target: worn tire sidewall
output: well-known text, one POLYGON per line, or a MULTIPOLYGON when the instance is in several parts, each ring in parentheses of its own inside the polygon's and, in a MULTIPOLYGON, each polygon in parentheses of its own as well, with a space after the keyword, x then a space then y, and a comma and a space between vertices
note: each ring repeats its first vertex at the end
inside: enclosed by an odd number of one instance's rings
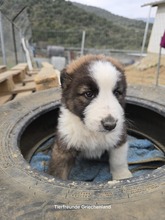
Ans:
POLYGON ((165 166, 161 167, 153 171, 151 175, 143 176, 115 182, 108 182, 99 184, 85 183, 87 182, 60 181, 50 176, 33 170, 23 157, 18 147, 18 140, 26 125, 36 118, 41 113, 46 112, 53 108, 60 103, 61 91, 60 89, 50 89, 50 90, 39 92, 19 100, 13 101, 0 107, 0 152, 0 173, 3 184, 6 183, 8 191, 2 190, 2 194, 18 192, 26 198, 30 198, 30 202, 45 201, 53 201, 60 204, 114 204, 129 203, 131 208, 131 202, 140 200, 142 201, 151 196, 151 194, 158 194, 164 198, 165 178, 165 166))

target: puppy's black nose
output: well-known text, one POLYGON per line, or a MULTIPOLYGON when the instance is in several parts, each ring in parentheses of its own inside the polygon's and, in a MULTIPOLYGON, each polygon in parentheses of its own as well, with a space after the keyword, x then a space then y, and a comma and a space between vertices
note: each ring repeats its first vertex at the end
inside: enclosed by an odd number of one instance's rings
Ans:
POLYGON ((110 114, 108 117, 104 118, 101 122, 102 125, 105 130, 109 131, 113 130, 116 126, 117 122, 116 118, 115 120, 110 114))

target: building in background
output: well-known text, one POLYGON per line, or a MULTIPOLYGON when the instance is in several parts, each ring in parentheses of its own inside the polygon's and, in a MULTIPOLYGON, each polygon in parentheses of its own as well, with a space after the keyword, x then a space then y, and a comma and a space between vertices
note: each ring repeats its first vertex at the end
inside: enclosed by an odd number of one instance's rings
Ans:
MULTIPOLYGON (((157 10, 153 26, 149 42, 147 52, 150 53, 154 53, 158 54, 160 50, 160 45, 161 39, 165 31, 165 0, 161 0, 163 1, 157 1, 149 3, 148 3, 142 6, 150 6, 150 8, 155 7, 157 7, 157 10)), ((165 49, 162 50, 162 55, 165 55, 165 49)))

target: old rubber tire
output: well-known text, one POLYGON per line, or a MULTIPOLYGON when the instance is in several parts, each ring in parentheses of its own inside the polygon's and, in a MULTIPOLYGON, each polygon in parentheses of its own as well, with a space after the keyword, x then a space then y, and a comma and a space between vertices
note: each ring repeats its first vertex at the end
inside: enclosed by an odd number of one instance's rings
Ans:
MULTIPOLYGON (((46 123, 48 112, 53 116, 52 111, 58 112, 60 101, 60 89, 53 89, 36 93, 23 99, 11 102, 5 105, 0 108, 0 213, 1 219, 15 219, 19 220, 44 219, 73 219, 115 219, 129 220, 138 219, 164 219, 165 201, 165 165, 153 171, 151 175, 143 176, 117 182, 108 182, 100 184, 94 184, 86 182, 59 181, 50 176, 42 174, 33 170, 25 159, 28 148, 33 143, 34 145, 41 139, 51 134, 52 130, 49 132, 49 126, 53 127, 54 122, 56 122, 56 118, 52 119, 52 122, 46 123), (31 131, 31 137, 27 135, 29 127, 31 131), (58 209, 56 205, 61 205, 62 209, 58 209), (42 122, 41 125, 37 119, 40 118, 42 122), (93 213, 92 209, 95 209, 93 213)), ((152 109, 164 120, 165 116, 165 108, 155 103, 147 102, 143 101, 141 107, 147 106, 152 109)), ((128 98, 128 103, 134 102, 135 105, 140 105, 140 100, 137 98, 128 98)), ((161 139, 161 145, 164 149, 164 139, 161 139)), ((145 124, 143 127, 143 134, 145 131, 145 124)), ((154 135, 153 139, 157 139, 154 135)))

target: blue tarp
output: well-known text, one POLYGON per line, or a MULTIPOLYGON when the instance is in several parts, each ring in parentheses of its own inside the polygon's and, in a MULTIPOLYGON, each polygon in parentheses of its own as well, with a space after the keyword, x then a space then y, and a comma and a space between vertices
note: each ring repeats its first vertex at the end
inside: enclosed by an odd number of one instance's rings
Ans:
MULTIPOLYGON (((129 136, 128 139, 129 145, 128 158, 129 168, 133 174, 133 176, 138 176, 151 173, 153 170, 165 163, 165 158, 164 153, 155 146, 151 141, 144 139, 139 139, 129 136)), ((69 179, 76 181, 87 181, 100 182, 107 181, 112 179, 109 170, 108 155, 104 154, 100 160, 94 160, 86 159, 79 157, 76 159, 76 163, 71 172, 69 179)), ((33 156, 30 163, 33 169, 43 172, 47 172, 48 165, 50 158, 50 150, 47 149, 47 146, 53 145, 54 141, 54 138, 51 138, 41 146, 37 152, 33 156)))

